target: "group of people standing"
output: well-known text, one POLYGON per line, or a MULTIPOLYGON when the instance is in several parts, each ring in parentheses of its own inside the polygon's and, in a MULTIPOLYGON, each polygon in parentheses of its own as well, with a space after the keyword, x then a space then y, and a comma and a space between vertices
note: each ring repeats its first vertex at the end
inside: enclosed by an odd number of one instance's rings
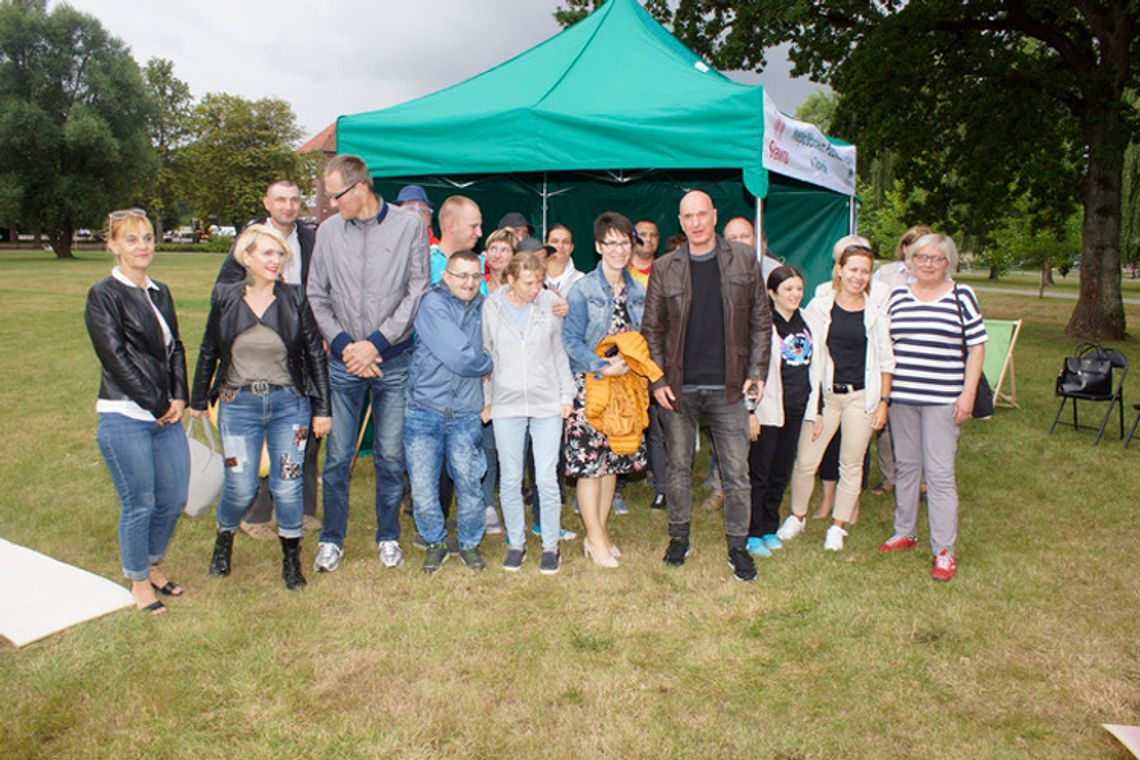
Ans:
POLYGON ((619 567, 621 552, 606 530, 622 476, 650 468, 657 493, 653 506, 669 513, 665 563, 681 567, 690 553, 692 466, 699 421, 707 421, 721 478, 728 566, 738 581, 756 578, 754 556, 764 556, 801 533, 816 471, 828 442, 838 433, 841 439, 838 494, 823 547, 840 551, 861 488, 864 455, 873 432, 889 427, 894 440, 895 531, 881 551, 913 548, 920 483, 929 505, 935 578, 953 578, 957 512, 954 459, 958 428, 972 409, 985 335, 974 293, 949 279, 958 261, 953 241, 941 235, 923 234, 904 250, 906 273, 893 291, 872 279, 873 255, 868 241, 850 235, 835 245, 835 273, 805 308, 803 274, 717 233, 717 212, 709 195, 692 190, 679 203, 683 240, 659 259, 657 224, 606 211, 595 220, 593 233, 599 264, 587 274, 574 269, 572 233, 561 224, 549 228, 545 245, 530 237, 525 217, 510 213, 478 252, 483 216, 474 200, 452 195, 439 208, 440 239, 431 234, 432 205, 421 188, 409 186, 394 205, 374 194, 366 164, 354 156, 337 156, 326 165, 321 180, 336 212, 314 233, 296 223, 301 201, 296 184, 276 181, 265 194, 266 219, 243 229, 219 274, 191 383, 169 289, 148 277, 154 253, 153 227, 141 209, 110 213, 105 236, 117 266, 89 292, 85 319, 103 371, 98 404, 98 442, 121 500, 120 555, 138 607, 151 614, 166 612, 156 594, 178 596, 185 591, 159 568, 186 496, 188 452, 180 421, 186 408, 198 418, 215 402, 226 467, 210 575, 230 574, 235 536, 259 499, 274 505, 286 587, 304 586, 299 547, 306 521, 313 519, 317 440, 326 437, 321 532, 313 567, 320 573, 339 569, 347 530, 349 479, 364 407, 369 404, 374 433, 376 538, 379 561, 388 568, 404 563, 398 517, 407 479, 424 573, 435 573, 453 553, 472 570, 487 567, 478 547, 494 516, 495 471, 506 536, 505 571, 519 571, 527 559, 523 472, 532 472, 542 574, 559 572, 563 478, 576 478, 576 506, 584 525, 583 554, 598 567, 619 567), (781 525, 778 510, 790 479, 793 512, 781 525), (452 491, 456 498, 456 540, 446 534, 452 491), (268 477, 260 477, 263 447, 268 458, 268 477))

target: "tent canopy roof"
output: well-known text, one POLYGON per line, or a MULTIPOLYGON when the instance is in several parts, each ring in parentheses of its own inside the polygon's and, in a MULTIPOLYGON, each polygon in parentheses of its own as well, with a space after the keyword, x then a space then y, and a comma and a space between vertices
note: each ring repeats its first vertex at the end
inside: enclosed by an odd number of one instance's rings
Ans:
POLYGON ((672 169, 741 169, 747 189, 758 198, 766 195, 767 179, 762 163, 764 112, 762 87, 735 83, 702 61, 664 29, 634 0, 610 0, 584 20, 498 66, 451 87, 387 109, 340 117, 337 123, 337 152, 361 155, 375 177, 639 168, 672 169))

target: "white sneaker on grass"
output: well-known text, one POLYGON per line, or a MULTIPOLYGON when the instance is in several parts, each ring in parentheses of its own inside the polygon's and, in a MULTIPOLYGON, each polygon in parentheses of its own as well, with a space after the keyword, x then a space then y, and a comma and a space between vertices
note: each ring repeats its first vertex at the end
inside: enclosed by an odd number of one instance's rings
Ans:
POLYGON ((378 554, 380 562, 387 568, 394 568, 403 564, 404 560, 404 555, 398 542, 394 540, 387 540, 378 542, 378 554))
POLYGON ((837 525, 833 525, 827 529, 824 544, 824 549, 830 551, 841 551, 844 547, 844 538, 847 534, 847 531, 837 525))
POLYGON ((804 521, 790 514, 776 534, 780 541, 785 542, 794 538, 800 534, 804 528, 804 521))
POLYGON ((333 572, 338 569, 343 553, 342 549, 334 543, 328 542, 320 542, 314 564, 314 572, 333 572))
POLYGON ((500 534, 504 532, 498 516, 495 506, 485 506, 485 533, 490 535, 500 534))

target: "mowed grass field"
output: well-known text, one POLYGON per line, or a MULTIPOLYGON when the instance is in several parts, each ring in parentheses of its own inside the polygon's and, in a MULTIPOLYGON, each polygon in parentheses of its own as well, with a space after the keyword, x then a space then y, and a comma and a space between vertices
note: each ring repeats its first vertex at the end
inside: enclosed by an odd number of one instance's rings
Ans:
MULTIPOLYGON (((949 584, 932 583, 924 521, 918 551, 884 556, 875 547, 891 533, 892 502, 866 493, 844 553, 823 553, 821 522, 759 566, 757 582, 737 583, 726 568, 721 516, 694 510, 694 555, 682 570, 664 566, 665 515, 647 510, 651 489, 633 482, 625 492, 633 514, 612 519, 612 534, 624 553, 619 570, 603 571, 583 560, 580 540, 564 545, 563 572, 550 578, 537 573, 537 541, 521 574, 504 574, 502 536, 484 541, 489 570, 475 575, 454 559, 432 578, 421 574, 410 518, 403 517, 406 566, 388 571, 375 560, 371 463, 356 467, 345 561, 332 576, 310 572, 316 537, 307 535, 303 548, 309 587, 290 594, 280 580, 280 547, 238 537, 231 578, 206 576, 214 531, 211 516, 180 521, 164 569, 189 590, 161 620, 124 610, 19 649, 0 644, 0 756, 7 758, 970 758, 1121 758, 1127 756, 1099 724, 1140 724, 1140 586, 1137 557, 1140 442, 1125 452, 1113 434, 1094 449, 1090 432, 1046 432, 1054 412, 1053 379, 1072 342, 1062 332, 1073 302, 983 293, 986 316, 1027 320, 1015 357, 1021 410, 1000 409, 995 419, 967 424, 958 457, 961 510, 958 578, 949 584)), ((82 321, 85 291, 111 268, 105 254, 60 263, 41 253, 0 253, 0 414, 0 536, 117 581, 117 496, 94 443, 99 369, 82 321)), ((192 368, 220 256, 160 254, 152 274, 173 288, 192 368)), ((1134 365, 1125 398, 1140 402, 1140 350, 1134 340, 1120 344, 1134 365)), ((1128 306, 1129 324, 1140 331, 1140 307, 1128 306)), ((580 531, 578 519, 566 509, 563 522, 580 531)), ((693 478, 706 475, 704 455, 693 478)))

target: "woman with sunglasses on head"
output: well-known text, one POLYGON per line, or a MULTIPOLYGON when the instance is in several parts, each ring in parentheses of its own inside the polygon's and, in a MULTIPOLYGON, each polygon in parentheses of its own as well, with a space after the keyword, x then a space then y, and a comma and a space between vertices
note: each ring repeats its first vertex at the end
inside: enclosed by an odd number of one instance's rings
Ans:
POLYGON ((847 526, 858 501, 862 483, 863 461, 872 433, 886 424, 894 361, 886 315, 870 296, 874 256, 866 239, 851 235, 841 239, 835 246, 836 258, 831 288, 818 293, 805 310, 816 336, 811 389, 800 434, 791 485, 792 514, 776 534, 784 542, 801 533, 815 477, 827 445, 837 431, 841 431, 840 466, 832 524, 825 533, 824 550, 842 551, 847 526))
POLYGON ((960 425, 971 417, 984 361, 985 328, 975 294, 969 286, 954 283, 951 274, 958 266, 958 251, 951 237, 929 233, 918 238, 906 253, 906 261, 915 281, 891 291, 887 307, 897 364, 891 392, 890 420, 895 446, 895 510, 893 535, 879 547, 882 552, 904 551, 917 545, 917 515, 921 481, 925 479, 930 540, 933 556, 932 579, 949 582, 956 573, 955 545, 957 536, 958 498, 955 473, 955 461, 960 425))
POLYGON ((204 417, 208 401, 218 399, 218 421, 226 464, 223 490, 217 508, 217 535, 208 573, 225 577, 231 570, 233 540, 243 514, 257 493, 262 446, 267 447, 270 465, 269 487, 274 499, 278 529, 283 555, 282 574, 286 587, 292 591, 305 585, 300 562, 303 510, 303 466, 308 435, 325 436, 331 427, 326 357, 318 328, 300 286, 285 284, 281 277, 291 251, 282 236, 271 225, 255 224, 245 228, 234 245, 234 257, 246 270, 246 281, 216 284, 200 349, 191 398, 191 415, 204 417))
POLYGON ((187 398, 187 371, 173 301, 168 287, 151 279, 148 273, 154 257, 154 230, 144 210, 132 209, 110 213, 104 239, 116 262, 111 274, 98 282, 88 291, 85 315, 87 329, 103 369, 97 409, 99 417, 97 442, 120 497, 119 544, 123 573, 132 583, 131 592, 138 609, 155 616, 167 610, 154 592, 169 596, 181 596, 183 588, 166 577, 159 567, 187 497, 190 464, 187 438, 180 424, 187 398))

